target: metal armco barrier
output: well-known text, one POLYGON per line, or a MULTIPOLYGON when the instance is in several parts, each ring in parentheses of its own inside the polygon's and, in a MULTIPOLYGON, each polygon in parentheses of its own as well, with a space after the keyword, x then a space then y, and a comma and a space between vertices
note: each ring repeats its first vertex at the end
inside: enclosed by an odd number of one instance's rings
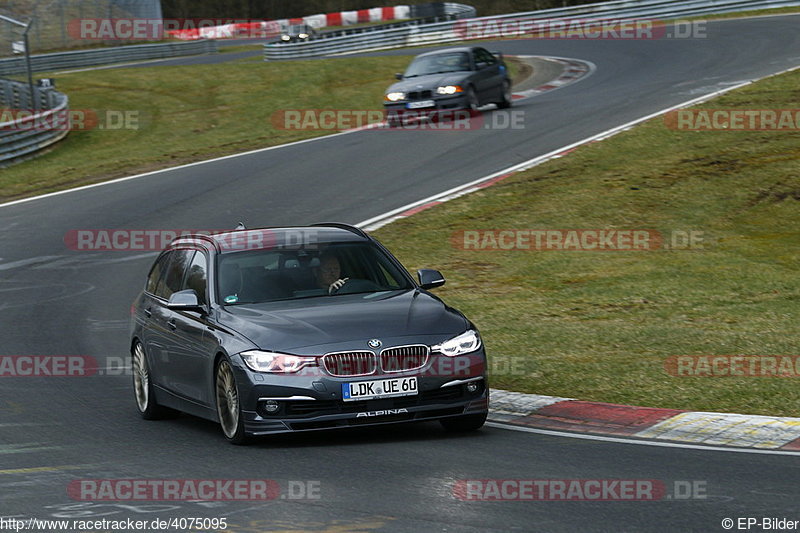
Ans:
MULTIPOLYGON (((33 72, 45 72, 109 64, 184 56, 218 52, 217 42, 213 40, 200 40, 189 42, 172 42, 160 44, 148 44, 103 48, 36 55, 31 57, 33 72)), ((0 76, 16 75, 25 72, 24 58, 0 59, 0 76)))
MULTIPOLYGON (((471 19, 477 21, 485 20, 502 21, 522 18, 540 21, 552 21, 562 19, 589 18, 649 18, 668 19, 735 12, 758 9, 800 6, 800 0, 653 0, 618 0, 608 2, 471 19)), ((466 22, 462 20, 394 28, 298 43, 271 43, 265 45, 265 60, 296 59, 325 56, 346 53, 417 45, 446 43, 461 40, 462 36, 457 28, 466 22)))
POLYGON ((34 88, 35 106, 27 83, 4 79, 0 79, 0 109, 23 110, 37 110, 22 118, 21 113, 15 112, 16 121, 0 122, 0 169, 36 156, 38 152, 64 138, 69 133, 68 114, 68 97, 52 88, 34 88))

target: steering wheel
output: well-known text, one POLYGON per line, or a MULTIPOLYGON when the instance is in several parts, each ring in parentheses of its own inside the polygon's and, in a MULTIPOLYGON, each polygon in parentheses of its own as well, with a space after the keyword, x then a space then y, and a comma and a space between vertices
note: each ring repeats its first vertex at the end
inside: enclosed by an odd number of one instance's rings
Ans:
POLYGON ((349 278, 345 278, 334 281, 329 287, 328 292, 329 295, 332 295, 336 293, 348 282, 349 278))

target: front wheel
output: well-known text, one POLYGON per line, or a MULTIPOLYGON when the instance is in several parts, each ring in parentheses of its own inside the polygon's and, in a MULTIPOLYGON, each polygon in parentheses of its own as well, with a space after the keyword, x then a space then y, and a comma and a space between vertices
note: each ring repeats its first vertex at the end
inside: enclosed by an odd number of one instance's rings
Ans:
POLYGON ((502 93, 501 100, 497 104, 498 108, 503 109, 511 108, 513 97, 509 80, 504 80, 502 86, 502 93))
POLYGON ((451 432, 465 432, 478 430, 483 426, 489 413, 480 413, 442 419, 439 421, 445 430, 451 432))
POLYGON ((469 87, 467 90, 467 105, 469 110, 473 112, 477 112, 480 104, 476 93, 473 87, 469 87))
POLYGON ((244 430, 244 423, 242 417, 237 387, 232 367, 227 360, 223 359, 217 364, 215 383, 217 411, 222 430, 227 440, 233 444, 246 444, 249 439, 244 430))
POLYGON ((133 348, 132 355, 133 385, 138 410, 143 419, 150 420, 155 420, 169 417, 177 415, 177 411, 160 405, 156 402, 147 359, 142 343, 138 341, 133 348))

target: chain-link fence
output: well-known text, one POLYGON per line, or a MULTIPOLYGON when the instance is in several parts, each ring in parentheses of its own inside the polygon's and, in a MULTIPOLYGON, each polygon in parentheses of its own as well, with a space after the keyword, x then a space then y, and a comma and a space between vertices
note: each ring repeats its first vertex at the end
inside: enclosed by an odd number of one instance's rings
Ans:
MULTIPOLYGON (((83 19, 123 19, 127 18, 162 19, 161 0, 5 0, 0 6, 0 14, 15 18, 24 22, 33 21, 29 34, 31 53, 66 50, 101 45, 120 45, 129 42, 122 40, 95 40, 89 41, 80 38, 79 32, 73 31, 83 19)), ((0 57, 7 57, 21 52, 20 44, 23 29, 4 22, 0 21, 0 57)))

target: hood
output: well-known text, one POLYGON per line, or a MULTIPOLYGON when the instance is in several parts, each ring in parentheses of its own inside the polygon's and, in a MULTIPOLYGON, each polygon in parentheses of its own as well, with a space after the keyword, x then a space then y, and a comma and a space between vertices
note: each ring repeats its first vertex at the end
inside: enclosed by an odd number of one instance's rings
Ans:
POLYGON ((306 355, 312 355, 341 350, 367 349, 367 341, 374 338, 380 339, 385 347, 394 345, 415 343, 434 344, 461 333, 469 328, 469 323, 462 314, 426 292, 415 289, 403 292, 358 294, 322 297, 226 307, 219 315, 220 322, 248 338, 262 349, 306 355))
POLYGON ((471 73, 467 72, 449 72, 451 73, 433 74, 414 77, 402 80, 390 86, 386 92, 407 92, 423 90, 434 90, 440 86, 461 84, 471 73))

